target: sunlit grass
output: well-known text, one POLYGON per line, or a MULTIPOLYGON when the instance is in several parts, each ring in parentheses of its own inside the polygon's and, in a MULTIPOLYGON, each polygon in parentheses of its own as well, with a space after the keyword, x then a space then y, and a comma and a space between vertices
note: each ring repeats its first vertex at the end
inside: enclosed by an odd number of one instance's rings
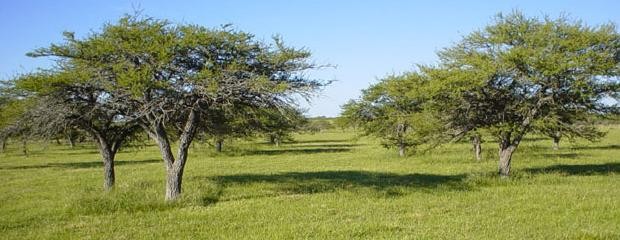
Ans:
POLYGON ((184 177, 183 198, 176 204, 164 204, 164 167, 154 146, 124 150, 117 158, 117 186, 112 193, 102 193, 102 170, 96 148, 84 144, 74 150, 51 143, 31 146, 29 157, 23 156, 17 144, 11 145, 7 153, 0 154, 0 234, 2 239, 144 239, 161 238, 184 239, 237 239, 241 238, 262 239, 316 238, 320 239, 383 238, 395 239, 410 238, 429 239, 620 239, 620 127, 611 127, 607 137, 598 143, 577 142, 573 143, 564 142, 561 151, 551 151, 551 140, 533 136, 521 145, 513 159, 513 175, 509 180, 496 177, 496 142, 484 142, 484 160, 478 163, 474 160, 467 143, 449 144, 427 153, 416 153, 406 158, 398 158, 396 151, 383 149, 375 140, 355 137, 353 133, 337 131, 295 136, 297 142, 286 144, 278 148, 265 144, 261 140, 225 142, 225 152, 217 153, 208 144, 194 143, 184 177))

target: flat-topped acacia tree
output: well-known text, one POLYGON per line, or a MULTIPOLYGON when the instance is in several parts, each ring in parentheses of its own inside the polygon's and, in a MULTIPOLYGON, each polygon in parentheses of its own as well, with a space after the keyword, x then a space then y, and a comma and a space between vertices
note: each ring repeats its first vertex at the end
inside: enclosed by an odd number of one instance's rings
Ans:
POLYGON ((322 67, 309 62, 310 51, 289 47, 276 37, 273 43, 266 43, 255 39, 253 35, 225 27, 218 29, 211 29, 195 25, 172 24, 167 21, 136 16, 125 16, 115 23, 105 25, 101 31, 80 39, 68 32, 64 43, 37 50, 33 55, 42 56, 52 56, 74 60, 113 77, 113 82, 106 86, 113 96, 128 96, 115 101, 130 109, 126 114, 129 118, 137 119, 140 125, 158 145, 163 159, 167 174, 165 199, 169 201, 177 200, 181 193, 182 179, 189 148, 201 124, 208 120, 210 111, 221 107, 252 106, 256 108, 288 106, 297 96, 309 97, 327 82, 307 79, 306 71, 322 67), (173 154, 170 136, 178 136, 177 155, 173 154), (178 131, 174 135, 170 131, 178 131))
POLYGON ((507 15, 497 15, 494 23, 481 30, 471 33, 456 45, 440 52, 440 66, 423 69, 425 73, 434 80, 435 103, 445 112, 445 121, 450 128, 457 131, 465 132, 480 128, 489 129, 499 141, 499 174, 507 177, 510 173, 512 156, 525 135, 533 130, 535 122, 550 118, 558 112, 571 118, 587 113, 605 113, 618 107, 601 100, 608 97, 617 98, 619 86, 620 66, 620 36, 613 24, 606 24, 594 27, 563 17, 556 19, 547 18, 541 19, 527 17, 518 12, 507 15))

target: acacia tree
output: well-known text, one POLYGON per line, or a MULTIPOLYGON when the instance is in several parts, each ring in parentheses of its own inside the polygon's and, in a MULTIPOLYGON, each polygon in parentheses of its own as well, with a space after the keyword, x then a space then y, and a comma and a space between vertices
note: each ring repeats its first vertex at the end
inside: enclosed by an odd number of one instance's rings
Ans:
POLYGON ((277 147, 285 140, 292 140, 291 132, 298 130, 308 121, 303 115, 301 111, 293 106, 280 108, 271 108, 259 109, 255 114, 255 120, 256 118, 255 126, 257 126, 257 132, 261 133, 267 136, 269 142, 277 147))
POLYGON ((620 49, 620 38, 614 26, 610 24, 593 27, 562 17, 555 19, 528 18, 517 11, 506 16, 501 14, 495 18, 495 22, 482 30, 471 33, 455 46, 439 52, 441 63, 436 69, 426 68, 426 73, 436 81, 436 101, 446 114, 445 118, 454 132, 466 132, 479 128, 489 129, 499 141, 499 175, 509 176, 512 156, 525 135, 533 130, 533 122, 550 116, 553 112, 561 112, 569 116, 574 116, 581 112, 602 113, 618 107, 603 103, 601 99, 618 94, 618 84, 620 49))
POLYGON ((104 174, 104 182, 103 186, 105 190, 111 190, 115 183, 114 161, 116 154, 127 139, 139 130, 139 126, 135 120, 129 119, 123 115, 124 110, 115 101, 118 97, 105 90, 103 86, 109 84, 111 79, 80 65, 81 63, 75 61, 59 62, 59 68, 25 75, 16 79, 16 88, 25 92, 32 98, 36 99, 36 105, 26 110, 24 118, 31 122, 32 133, 40 136, 47 137, 53 136, 68 129, 72 130, 77 129, 85 131, 92 137, 100 152, 103 164, 104 174))
POLYGON ((431 133, 441 126, 435 119, 434 112, 425 108, 427 97, 422 89, 428 80, 425 76, 417 73, 409 73, 399 76, 391 76, 383 79, 378 83, 362 91, 361 99, 349 102, 342 106, 343 111, 341 115, 345 121, 362 129, 364 134, 382 138, 384 147, 390 148, 396 146, 401 157, 405 156, 406 150, 427 142, 431 133))
POLYGON ((101 32, 93 33, 81 40, 67 33, 65 43, 38 50, 37 55, 53 56, 69 59, 73 59, 113 77, 106 87, 118 104, 127 105, 127 116, 138 121, 140 125, 157 144, 160 150, 167 174, 165 200, 172 201, 178 199, 181 193, 182 179, 189 148, 201 124, 209 118, 209 112, 215 108, 240 106, 265 107, 275 107, 288 106, 294 93, 308 96, 325 84, 319 81, 311 80, 304 75, 305 71, 319 67, 309 62, 310 51, 288 47, 277 37, 273 43, 264 43, 257 40, 250 34, 225 28, 221 29, 210 29, 194 25, 171 24, 167 21, 135 16, 126 16, 116 23, 105 25, 101 32), (171 137, 177 135, 178 146, 176 156, 172 153, 171 137))

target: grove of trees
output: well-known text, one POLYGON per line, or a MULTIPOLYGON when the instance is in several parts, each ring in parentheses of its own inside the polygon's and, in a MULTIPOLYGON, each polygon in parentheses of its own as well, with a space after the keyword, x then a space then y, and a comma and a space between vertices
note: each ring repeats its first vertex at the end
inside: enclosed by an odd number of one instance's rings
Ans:
POLYGON ((604 99, 618 99, 620 86, 620 36, 612 23, 593 27, 565 17, 555 19, 527 17, 518 11, 507 15, 498 14, 488 27, 465 36, 460 42, 439 52, 439 64, 432 66, 419 66, 419 71, 385 79, 364 91, 361 99, 343 105, 343 115, 350 123, 362 126, 364 130, 392 141, 392 145, 403 146, 403 142, 412 145, 406 137, 410 136, 419 144, 451 141, 480 130, 488 131, 497 141, 499 157, 498 171, 501 176, 509 176, 512 157, 525 135, 532 132, 541 132, 552 136, 558 143, 561 136, 578 137, 593 140, 603 135, 590 120, 593 116, 604 115, 618 110, 618 106, 604 99), (436 130, 419 132, 415 124, 427 126, 430 122, 437 126, 436 130), (397 83, 399 78, 403 79, 395 91, 383 86, 397 83), (420 116, 429 116, 421 121, 420 116))
MULTIPOLYGON (((48 139, 63 136, 72 144, 79 134, 87 134, 98 148, 103 162, 104 189, 111 190, 115 183, 114 160, 117 152, 131 141, 146 135, 157 145, 166 171, 165 200, 174 201, 181 196, 183 176, 191 144, 197 137, 212 140, 218 152, 222 150, 225 139, 261 135, 276 145, 289 138, 291 132, 301 130, 316 132, 333 127, 330 121, 320 118, 307 121, 295 100, 310 97, 331 82, 308 78, 307 72, 324 67, 313 63, 309 50, 287 46, 278 36, 271 41, 258 40, 252 34, 227 27, 209 28, 134 15, 127 15, 83 37, 65 31, 63 42, 34 50, 28 56, 51 58, 54 66, 18 76, 0 85, 0 144, 3 151, 8 138, 21 140, 25 154, 27 141, 35 137, 48 139)), ((338 126, 352 126, 363 134, 380 138, 385 147, 396 147, 401 157, 422 148, 429 150, 440 144, 465 139, 471 140, 476 158, 481 159, 483 136, 491 136, 498 144, 498 172, 500 176, 510 176, 512 156, 527 134, 536 133, 553 138, 555 149, 562 138, 595 140, 605 135, 595 125, 593 119, 618 111, 617 101, 620 97, 620 35, 613 24, 593 26, 565 17, 555 19, 528 17, 518 11, 506 15, 498 14, 490 25, 464 36, 461 41, 438 52, 439 62, 433 65, 418 65, 415 71, 386 77, 363 91, 362 96, 343 105, 341 117, 335 121, 338 126)))

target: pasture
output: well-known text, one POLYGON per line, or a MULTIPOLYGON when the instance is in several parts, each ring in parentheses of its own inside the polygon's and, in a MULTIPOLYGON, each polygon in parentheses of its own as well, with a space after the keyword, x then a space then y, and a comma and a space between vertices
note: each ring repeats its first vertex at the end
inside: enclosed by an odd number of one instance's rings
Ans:
POLYGON ((116 158, 116 187, 110 194, 102 192, 102 165, 96 146, 84 143, 75 149, 53 143, 32 145, 29 157, 23 156, 17 143, 10 144, 7 152, 0 155, 0 239, 128 239, 358 239, 616 239, 620 238, 620 125, 603 127, 610 133, 597 143, 563 141, 560 151, 551 151, 551 140, 531 135, 521 144, 513 158, 512 176, 507 180, 497 177, 497 143, 489 140, 483 144, 483 161, 475 162, 468 142, 444 145, 430 152, 413 154, 401 159, 395 149, 384 149, 372 138, 357 138, 354 133, 335 130, 314 134, 294 135, 295 141, 277 147, 266 144, 264 139, 224 142, 224 152, 217 153, 210 144, 195 142, 191 148, 184 176, 183 194, 181 200, 168 205, 163 199, 165 173, 158 150, 154 145, 123 149, 116 158))

